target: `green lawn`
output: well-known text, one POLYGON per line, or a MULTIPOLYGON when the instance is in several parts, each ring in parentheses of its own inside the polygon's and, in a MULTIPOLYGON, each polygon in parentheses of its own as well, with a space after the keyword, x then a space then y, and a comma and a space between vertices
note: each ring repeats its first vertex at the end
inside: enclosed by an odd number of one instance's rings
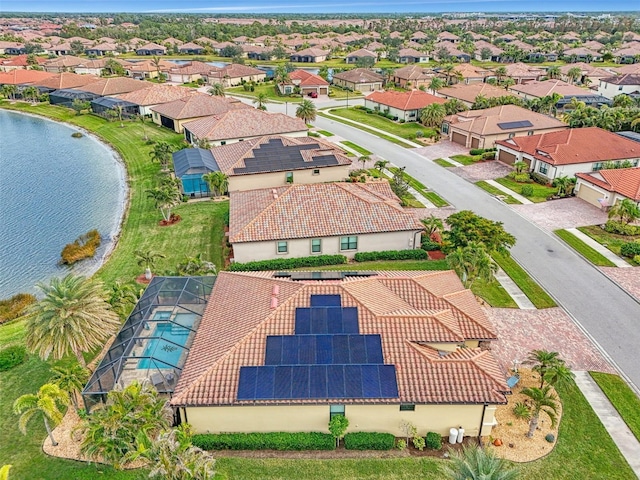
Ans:
POLYGON ((450 158, 466 166, 471 165, 472 165, 478 162, 482 157, 481 155, 473 156, 460 154, 458 155, 452 155, 450 158))
MULTIPOLYGON (((431 190, 419 181, 410 175, 405 172, 404 177, 409 185, 434 204, 438 208, 450 205, 441 197, 435 192, 431 190)), ((390 167, 388 170, 395 174, 399 169, 396 167, 390 167)))
POLYGON ((345 140, 340 142, 341 143, 352 150, 353 150, 364 156, 369 156, 373 154, 374 153, 350 141, 345 140))
POLYGON ((485 181, 479 181, 474 184, 491 194, 503 198, 503 201, 508 204, 521 204, 521 202, 510 195, 506 194, 501 190, 490 184, 485 181))
POLYGON ((601 266, 616 267, 613 263, 594 249, 566 230, 556 230, 555 233, 572 248, 596 266, 601 266))
POLYGON ((590 372, 590 374, 616 409, 636 438, 640 441, 640 399, 624 380, 617 375, 598 372, 590 372))
POLYGON ((557 305, 551 297, 547 294, 545 290, 536 283, 527 273, 511 256, 506 256, 494 251, 492 255, 496 262, 518 286, 538 309, 556 307, 557 305))
POLYGON ((623 244, 628 242, 640 240, 640 235, 630 236, 620 235, 607 232, 597 225, 592 226, 578 227, 578 230, 587 235, 610 250, 621 258, 633 265, 637 264, 631 259, 620 255, 620 249, 623 244))
POLYGON ((557 193, 557 188, 550 187, 533 182, 531 183, 519 183, 506 177, 496 179, 495 181, 521 195, 521 190, 524 185, 529 185, 533 187, 533 195, 526 198, 535 203, 546 202, 548 197, 557 193))
POLYGON ((415 122, 398 123, 383 117, 376 114, 367 114, 364 110, 355 108, 346 109, 345 108, 330 109, 330 113, 334 114, 346 119, 356 121, 381 130, 408 140, 415 140, 417 132, 423 132, 424 136, 433 135, 434 131, 432 128, 425 127, 415 122))
POLYGON ((326 137, 331 137, 335 135, 331 132, 324 130, 318 130, 317 133, 319 133, 326 137))
POLYGON ((333 120, 358 129, 366 132, 395 144, 396 144, 405 148, 414 148, 414 146, 407 143, 395 137, 390 136, 360 125, 355 125, 351 122, 343 118, 329 115, 321 110, 317 111, 317 115, 333 120))
MULTIPOLYGON (((253 92, 245 90, 243 86, 230 87, 225 89, 225 93, 230 94, 236 94, 244 96, 256 98, 259 93, 264 93, 268 99, 280 103, 288 102, 291 103, 297 103, 301 102, 303 98, 300 96, 285 96, 281 95, 277 92, 277 88, 274 82, 268 81, 270 82, 259 83, 255 84, 253 92)), ((267 110, 269 110, 268 103, 267 106, 267 110)))
POLYGON ((442 158, 438 158, 438 159, 433 160, 433 162, 441 166, 449 168, 450 167, 455 167, 455 165, 442 158))

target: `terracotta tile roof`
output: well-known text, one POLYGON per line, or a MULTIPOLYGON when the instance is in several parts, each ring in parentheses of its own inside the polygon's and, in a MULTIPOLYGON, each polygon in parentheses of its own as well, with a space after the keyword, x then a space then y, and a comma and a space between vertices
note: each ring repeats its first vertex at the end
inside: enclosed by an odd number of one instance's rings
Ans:
POLYGON ((563 96, 572 97, 570 96, 590 95, 591 91, 570 84, 561 80, 551 79, 541 81, 534 81, 529 83, 510 86, 510 91, 519 92, 534 97, 540 98, 557 93, 563 96))
POLYGON ((367 68, 355 68, 352 70, 348 70, 344 72, 337 73, 332 77, 349 82, 360 84, 361 83, 379 83, 384 82, 384 77, 378 73, 374 72, 374 71, 367 68))
POLYGON ((507 73, 507 76, 514 78, 539 78, 545 75, 546 72, 543 69, 535 67, 519 62, 515 63, 504 66, 507 73))
POLYGON ((87 50, 91 50, 110 51, 116 51, 118 46, 114 43, 107 42, 103 42, 96 45, 92 47, 87 47, 87 50))
POLYGON ((330 83, 320 76, 304 70, 295 70, 289 73, 289 77, 292 82, 297 85, 304 86, 328 86, 330 83))
POLYGON ((438 95, 444 96, 448 98, 456 98, 466 102, 473 103, 478 95, 482 95, 487 98, 496 98, 511 95, 503 88, 498 87, 482 82, 465 84, 462 83, 443 88, 438 91, 438 95))
POLYGON ((187 96, 171 102, 151 107, 151 110, 169 118, 176 119, 183 119, 203 117, 222 114, 233 108, 253 108, 236 100, 226 97, 216 97, 202 93, 194 93, 187 96))
MULTIPOLYGON (((153 72, 157 71, 156 65, 150 60, 146 60, 139 62, 127 62, 126 69, 132 72, 153 72)), ((179 66, 175 63, 170 61, 164 60, 160 60, 159 64, 160 68, 160 71, 165 72, 169 71, 170 69, 179 66)))
MULTIPOLYGON (((213 70, 213 66, 207 64, 203 62, 196 61, 192 61, 182 65, 178 65, 170 69, 169 72, 172 73, 189 75, 194 74, 207 74, 213 70)), ((197 48, 201 48, 196 45, 197 48)))
POLYGON ((577 173, 576 176, 603 188, 608 191, 614 192, 624 196, 636 202, 640 201, 640 167, 605 170, 600 170, 595 172, 583 173, 577 173))
MULTIPOLYGON (((340 294, 343 307, 358 307, 358 320, 360 334, 381 334, 384 363, 395 365, 399 396, 397 402, 433 404, 442 403, 506 403, 506 376, 490 351, 473 348, 457 348, 450 352, 440 352, 430 345, 439 342, 459 345, 466 340, 494 340, 496 336, 483 310, 478 306, 473 315, 467 313, 469 304, 477 303, 472 293, 464 288, 454 272, 397 272, 377 272, 373 277, 326 281, 295 281, 273 277, 271 272, 240 273, 220 272, 171 402, 173 406, 240 405, 254 403, 236 400, 240 366, 263 365, 267 335, 293 335, 296 307, 309 307, 311 294, 340 294), (475 329, 479 336, 465 334, 468 329, 475 329), (271 309, 272 297, 277 298, 277 306, 271 309), (438 291, 431 290, 430 286, 439 286, 438 291)), ((345 398, 344 403, 368 403, 389 402, 382 399, 353 400, 345 398)), ((291 400, 285 403, 324 403, 329 399, 291 400)))
POLYGON ((590 64, 583 62, 577 62, 565 65, 560 68, 561 73, 566 74, 573 68, 579 68, 583 74, 591 78, 611 77, 611 72, 599 67, 594 66, 590 64))
POLYGON ((56 89, 65 89, 84 86, 99 80, 99 77, 92 75, 79 75, 74 73, 64 72, 47 78, 33 82, 34 85, 56 89))
POLYGON ((602 78, 601 81, 611 84, 615 85, 624 86, 640 86, 640 74, 626 74, 618 76, 613 76, 606 78, 602 78))
POLYGON ((599 57, 600 55, 599 53, 588 48, 582 47, 577 47, 575 48, 567 49, 563 51, 563 55, 567 56, 576 55, 580 56, 581 55, 587 56, 588 55, 592 57, 599 57))
POLYGON ((111 77, 98 80, 86 85, 74 88, 78 90, 94 93, 101 96, 107 96, 130 92, 145 89, 149 86, 149 83, 141 80, 137 80, 125 77, 111 77))
POLYGON ((295 132, 307 132, 307 126, 303 120, 280 113, 269 113, 253 108, 234 109, 218 115, 214 115, 185 123, 184 127, 192 133, 199 139, 206 139, 212 141, 239 138, 249 138, 267 135, 277 135, 295 132))
POLYGON ((421 109, 434 103, 444 104, 445 100, 420 90, 413 90, 409 92, 386 91, 374 92, 365 97, 364 99, 404 111, 421 109))
POLYGON ((354 183, 330 183, 326 184, 294 185, 278 188, 274 194, 271 189, 265 189, 230 193, 231 202, 229 236, 229 242, 234 243, 334 236, 399 231, 423 230, 422 224, 402 209, 398 200, 385 196, 354 183), (295 223, 290 220, 296 218, 295 223))
POLYGON ((43 64, 47 67, 74 67, 81 64, 85 63, 86 59, 70 55, 66 55, 49 60, 43 64))
POLYGON ((186 87, 162 84, 144 83, 146 88, 131 92, 117 95, 117 98, 124 100, 143 106, 157 105, 171 102, 192 94, 196 90, 186 87))
POLYGON ((463 63, 455 66, 455 71, 462 75, 463 78, 484 78, 488 76, 493 74, 493 72, 483 68, 476 67, 468 63, 463 63))
MULTIPOLYGON (((28 55, 24 54, 25 55, 20 55, 14 56, 10 58, 4 59, 0 59, 0 66, 5 67, 26 67, 30 66, 28 62, 28 55)), ((37 64, 41 65, 48 61, 47 59, 40 57, 35 57, 37 64)))
POLYGON ((136 51, 139 50, 161 50, 166 52, 166 48, 162 45, 157 44, 157 43, 150 42, 136 47, 136 51))
POLYGON ((56 74, 48 72, 34 70, 14 69, 8 72, 0 72, 0 85, 8 84, 10 85, 33 84, 36 82, 56 76, 56 74))
POLYGON ((413 57, 418 58, 422 57, 427 56, 429 56, 425 53, 420 52, 412 48, 403 48, 405 49, 400 49, 398 52, 398 57, 402 58, 403 57, 413 57))
POLYGON ((449 123, 452 127, 456 129, 481 135, 490 135, 508 132, 515 133, 566 127, 566 124, 552 117, 538 113, 513 105, 505 105, 487 109, 479 110, 471 110, 445 117, 445 122, 449 123), (514 128, 506 130, 500 127, 498 124, 519 121, 528 121, 533 125, 514 128))
POLYGON ((368 57, 372 58, 377 59, 377 54, 367 49, 362 48, 352 52, 347 55, 346 54, 346 58, 353 57, 368 57))
POLYGON ((219 69, 215 67, 211 66, 210 76, 216 78, 223 78, 227 77, 230 79, 260 75, 266 75, 265 71, 249 66, 237 64, 230 64, 219 69))
POLYGON ((640 145, 636 142, 597 127, 588 127, 584 128, 576 128, 530 136, 515 137, 508 140, 496 142, 508 148, 524 152, 537 158, 546 163, 553 165, 564 165, 640 158, 640 145))
POLYGON ((430 79, 436 75, 436 74, 432 69, 414 64, 394 70, 393 76, 406 80, 426 80, 430 79))
POLYGON ((186 42, 188 43, 181 44, 179 48, 180 51, 187 50, 196 50, 204 48, 202 46, 192 42, 186 42))
POLYGON ((318 48, 310 47, 312 48, 301 49, 303 50, 298 51, 291 55, 301 56, 305 56, 320 57, 328 55, 329 51, 318 48))

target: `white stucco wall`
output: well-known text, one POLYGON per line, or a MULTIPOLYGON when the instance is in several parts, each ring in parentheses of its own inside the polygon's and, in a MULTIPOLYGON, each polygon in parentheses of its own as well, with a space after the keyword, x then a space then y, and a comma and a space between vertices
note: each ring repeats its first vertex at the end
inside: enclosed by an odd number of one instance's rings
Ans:
POLYGON ((597 93, 609 99, 612 99, 616 96, 622 94, 630 94, 635 92, 640 89, 640 85, 617 85, 601 81, 600 80, 597 93))
MULTIPOLYGON (((287 171, 247 175, 231 175, 228 177, 229 185, 229 191, 242 191, 265 188, 282 186, 287 185, 286 177, 287 171)), ((297 170, 292 171, 295 184, 307 184, 331 182, 343 181, 348 178, 349 165, 339 165, 335 166, 325 167, 315 169, 297 170), (314 174, 314 170, 319 170, 319 174, 314 174)))

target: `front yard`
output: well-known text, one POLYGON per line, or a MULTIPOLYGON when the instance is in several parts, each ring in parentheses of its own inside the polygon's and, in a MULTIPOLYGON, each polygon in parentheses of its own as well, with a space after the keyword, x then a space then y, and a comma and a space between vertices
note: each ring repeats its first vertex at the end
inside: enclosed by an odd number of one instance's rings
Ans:
POLYGON ((521 183, 506 177, 495 179, 495 181, 515 192, 522 195, 522 188, 525 186, 531 186, 533 191, 533 195, 523 195, 531 201, 535 203, 546 202, 547 198, 557 193, 558 189, 553 187, 550 187, 533 182, 529 183, 521 183))
POLYGON ((610 250, 621 258, 625 260, 632 265, 639 265, 631 259, 621 255, 620 249, 623 244, 635 241, 640 241, 640 235, 620 235, 613 233, 609 233, 597 225, 591 225, 593 226, 578 227, 579 230, 610 250))
MULTIPOLYGON (((230 87, 225 89, 225 93, 230 94, 238 94, 244 96, 256 98, 258 94, 263 93, 266 97, 269 100, 281 103, 287 102, 292 103, 298 103, 302 101, 303 97, 299 95, 297 96, 287 96, 281 95, 277 92, 277 88, 274 82, 268 81, 269 82, 257 83, 254 86, 254 91, 246 91, 243 86, 230 87)), ((267 110, 269 109, 267 103, 267 110)))
POLYGON ((398 123, 383 117, 376 114, 367 114, 364 110, 356 108, 338 108, 330 110, 330 113, 344 118, 362 123, 408 140, 415 140, 417 135, 421 135, 417 132, 422 132, 424 137, 433 137, 437 132, 431 128, 422 126, 421 124, 414 122, 398 123))

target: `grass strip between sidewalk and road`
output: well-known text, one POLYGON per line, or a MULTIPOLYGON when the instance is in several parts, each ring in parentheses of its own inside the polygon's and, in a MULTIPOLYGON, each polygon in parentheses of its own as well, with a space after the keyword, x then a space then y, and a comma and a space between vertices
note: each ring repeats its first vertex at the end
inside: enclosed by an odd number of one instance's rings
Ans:
POLYGON ((578 253, 596 266, 615 267, 615 264, 571 233, 566 230, 561 229, 554 232, 554 233, 578 253))
POLYGON ((558 306, 555 302, 546 292, 542 287, 538 285, 520 265, 510 256, 506 256, 495 251, 492 255, 495 261, 516 284, 531 301, 537 309, 551 308, 558 306))
POLYGON ((599 372, 588 372, 618 412, 636 438, 640 441, 640 399, 621 377, 617 375, 599 372))
POLYGON ((331 132, 324 130, 317 130, 317 133, 321 134, 326 137, 331 137, 335 135, 331 132))
POLYGON ((352 142, 347 140, 344 140, 340 142, 340 143, 357 152, 361 155, 365 156, 369 156, 373 154, 372 152, 352 142))
MULTIPOLYGON (((437 207, 444 207, 450 204, 447 202, 435 192, 431 190, 419 181, 407 173, 403 172, 404 177, 408 184, 426 198, 437 207)), ((391 173, 395 174, 400 170, 396 167, 386 167, 391 173)))
POLYGON ((316 115, 324 117, 330 120, 336 121, 368 133, 390 142, 398 145, 404 148, 415 148, 414 146, 394 137, 389 136, 353 122, 345 119, 327 114, 319 110, 316 115))
POLYGON ((436 158, 438 159, 434 159, 433 162, 441 166, 446 168, 450 168, 455 167, 455 165, 442 158, 436 158))
POLYGON ((493 195, 501 198, 504 203, 511 204, 522 204, 521 202, 510 195, 507 194, 501 190, 485 181, 477 181, 475 185, 493 195))

